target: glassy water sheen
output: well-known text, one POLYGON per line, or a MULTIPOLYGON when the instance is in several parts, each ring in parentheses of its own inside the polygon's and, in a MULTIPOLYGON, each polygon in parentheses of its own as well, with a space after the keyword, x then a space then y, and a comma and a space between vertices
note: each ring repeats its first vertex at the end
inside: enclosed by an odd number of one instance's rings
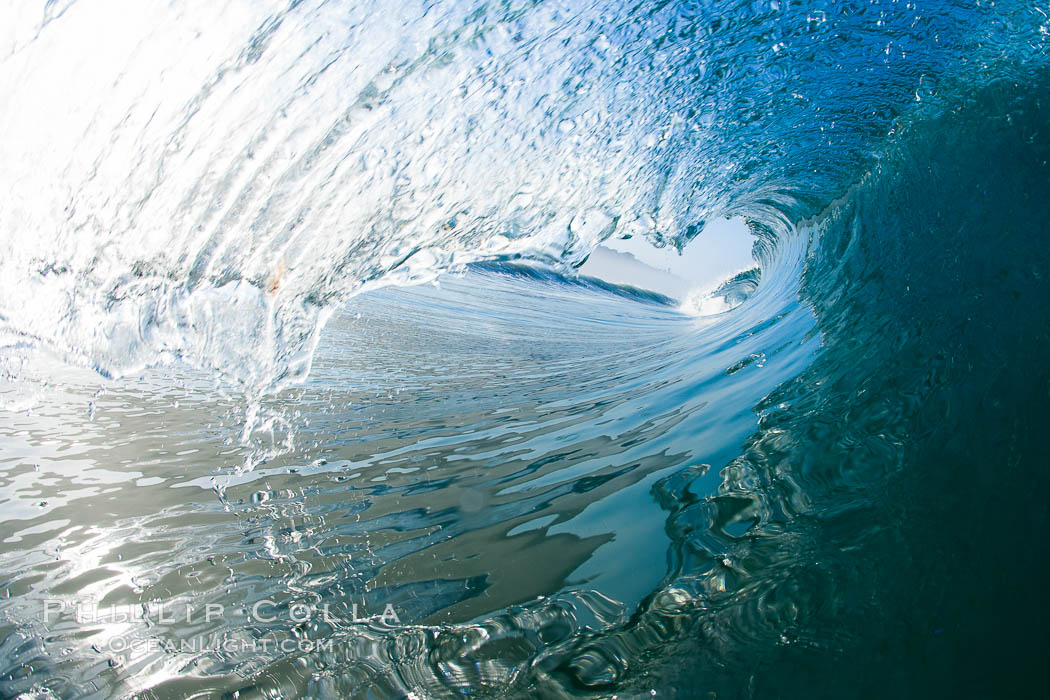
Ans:
POLYGON ((784 697, 1042 697, 1049 614, 1045 603, 1050 330, 1047 223, 1050 218, 1050 7, 1032 2, 484 2, 106 3, 18 3, 0 13, 0 538, 0 695, 16 697, 784 697), (630 234, 680 248, 716 216, 744 216, 756 237, 756 269, 727 282, 724 313, 704 315, 657 295, 576 277, 573 270, 602 239, 630 234))

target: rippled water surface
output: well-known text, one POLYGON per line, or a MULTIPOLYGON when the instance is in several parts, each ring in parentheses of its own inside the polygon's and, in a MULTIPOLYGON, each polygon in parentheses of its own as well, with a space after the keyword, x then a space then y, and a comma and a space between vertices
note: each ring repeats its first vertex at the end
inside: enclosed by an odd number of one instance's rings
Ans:
MULTIPOLYGON (((501 687, 573 636, 623 625, 642 600, 675 573, 665 528, 667 509, 653 494, 658 482, 684 469, 701 477, 691 487, 702 493, 718 486, 718 470, 756 423, 750 408, 779 381, 807 365, 817 346, 808 312, 784 309, 767 329, 748 328, 745 321, 695 319, 656 299, 506 268, 478 271, 428 287, 378 292, 362 297, 333 320, 307 385, 271 399, 298 427, 295 448, 247 473, 233 473, 238 448, 223 444, 224 427, 237 419, 231 402, 215 398, 200 375, 160 370, 111 385, 85 409, 98 382, 86 372, 71 378, 64 398, 4 424, 6 509, 10 531, 2 546, 11 597, 3 606, 24 625, 9 627, 9 650, 34 657, 69 688, 95 686, 100 694, 135 689, 136 680, 165 688, 200 673, 203 686, 232 691, 265 668, 299 691, 382 689, 501 687), (247 659, 221 653, 132 653, 130 657, 99 651, 110 634, 167 640, 241 634, 278 640, 290 634, 338 642, 333 658, 259 654, 247 659), (33 637, 43 593, 50 598, 90 597, 102 603, 141 612, 124 625, 79 625, 71 614, 55 615, 44 642, 33 637), (207 604, 247 609, 264 599, 285 612, 270 623, 245 626, 244 617, 187 625, 181 618, 187 608, 201 616, 207 604), (450 646, 447 669, 429 654, 394 651, 406 639, 438 639, 450 646), (339 623, 292 624, 287 610, 295 602, 328 608, 339 623), (504 648, 480 668, 471 657, 482 640, 504 648), (380 623, 353 619, 384 614, 389 604, 396 615, 380 623), (179 621, 159 622, 165 604, 179 611, 179 621)), ((750 301, 776 310, 788 300, 771 293, 750 301)))

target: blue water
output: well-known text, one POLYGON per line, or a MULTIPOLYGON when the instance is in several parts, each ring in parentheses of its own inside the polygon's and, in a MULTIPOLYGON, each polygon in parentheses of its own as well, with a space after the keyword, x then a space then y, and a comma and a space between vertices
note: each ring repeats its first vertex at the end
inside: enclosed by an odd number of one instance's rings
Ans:
POLYGON ((1048 614, 1043 600, 1048 495, 1045 428, 1050 417, 1050 266, 1044 238, 1050 213, 1049 9, 1030 3, 777 3, 311 3, 111 9, 84 1, 5 10, 0 148, 5 164, 0 234, 0 695, 16 697, 867 697, 1042 697, 1048 614), (715 216, 743 216, 755 237, 756 268, 718 290, 733 309, 700 317, 662 295, 576 276, 574 269, 602 239, 630 235, 681 248, 715 216), (128 614, 83 620, 83 604, 128 614), (295 644, 231 651, 229 641, 295 644), (334 615, 295 619, 302 606, 334 615))

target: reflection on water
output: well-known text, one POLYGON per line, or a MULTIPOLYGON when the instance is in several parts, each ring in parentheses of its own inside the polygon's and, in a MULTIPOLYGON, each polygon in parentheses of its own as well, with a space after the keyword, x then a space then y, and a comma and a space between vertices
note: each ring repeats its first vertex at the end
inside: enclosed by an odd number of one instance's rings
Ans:
MULTIPOLYGON (((264 408, 273 434, 255 433, 254 441, 283 446, 283 452, 245 473, 237 469, 247 448, 237 442, 243 404, 184 367, 152 370, 137 380, 111 382, 100 393, 98 376, 64 368, 63 385, 29 413, 3 413, 1 531, 2 688, 12 693, 45 686, 62 695, 150 690, 158 696, 256 687, 308 693, 372 691, 384 695, 437 687, 498 689, 526 675, 543 677, 542 659, 587 633, 620 626, 670 576, 667 512, 652 492, 655 482, 686 467, 693 476, 732 458, 757 419, 751 408, 775 385, 810 361, 817 339, 800 342, 811 321, 798 307, 777 315, 790 296, 772 285, 751 301, 755 314, 694 319, 651 299, 491 269, 426 287, 377 292, 361 298, 331 323, 308 383, 273 399, 264 408), (297 646, 247 649, 215 640, 296 640, 297 646), (747 318, 774 319, 759 329, 747 328, 747 318), (328 648, 302 647, 301 640, 330 643, 328 648)), ((719 483, 716 468, 690 488, 719 483)))

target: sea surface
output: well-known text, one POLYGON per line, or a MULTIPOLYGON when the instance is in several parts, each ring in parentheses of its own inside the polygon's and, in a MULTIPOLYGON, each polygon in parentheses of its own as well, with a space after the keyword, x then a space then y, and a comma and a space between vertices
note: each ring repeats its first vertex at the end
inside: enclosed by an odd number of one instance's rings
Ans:
POLYGON ((0 9, 0 559, 0 698, 524 697, 886 698, 1045 697, 1050 607, 1046 602, 1050 516, 1050 7, 1041 2, 541 2, 537 1, 124 3, 50 0, 0 9), (599 243, 629 237, 680 250, 725 216, 744 220, 754 238, 753 266, 682 299, 577 273, 599 243))

